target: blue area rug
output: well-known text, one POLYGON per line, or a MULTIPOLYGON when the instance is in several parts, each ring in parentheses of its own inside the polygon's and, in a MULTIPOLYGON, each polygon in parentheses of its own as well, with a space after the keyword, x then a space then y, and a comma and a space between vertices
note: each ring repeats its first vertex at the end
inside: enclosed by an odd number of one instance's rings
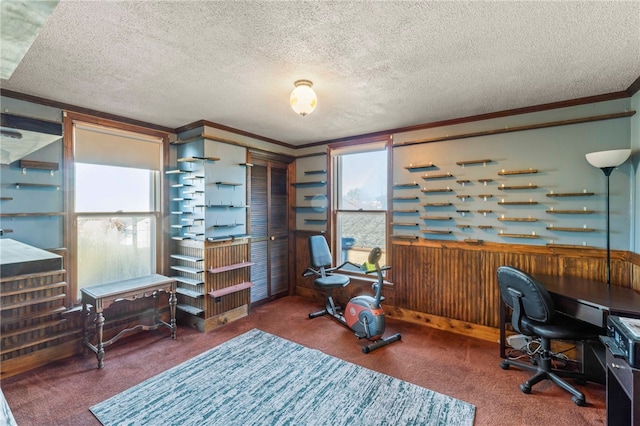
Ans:
POLYGON ((264 332, 254 329, 189 360, 94 406, 89 409, 103 425, 182 425, 333 425, 473 425, 476 410, 473 405, 401 380, 356 365, 264 332))

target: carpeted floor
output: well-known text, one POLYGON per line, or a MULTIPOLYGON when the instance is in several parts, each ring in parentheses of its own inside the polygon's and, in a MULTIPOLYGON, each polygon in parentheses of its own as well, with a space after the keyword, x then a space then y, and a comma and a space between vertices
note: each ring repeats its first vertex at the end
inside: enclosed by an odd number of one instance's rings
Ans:
POLYGON ((136 425, 183 426, 222 425, 227 426, 263 425, 370 426, 376 425, 473 426, 475 408, 471 404, 374 371, 289 341, 257 329, 253 329, 89 408, 104 426, 136 425))
POLYGON ((362 341, 358 341, 350 331, 326 317, 309 320, 306 313, 319 309, 318 303, 299 297, 287 297, 254 309, 249 316, 233 322, 209 333, 181 327, 175 342, 163 332, 150 332, 124 339, 106 349, 105 368, 97 371, 95 355, 73 357, 2 381, 2 390, 19 425, 100 425, 88 408, 244 332, 256 328, 339 358, 473 404, 476 408, 475 425, 605 425, 605 386, 591 383, 580 387, 587 397, 587 407, 577 407, 566 392, 548 382, 536 385, 530 395, 523 394, 518 387, 531 373, 513 369, 506 371, 500 368, 497 344, 390 319, 387 320, 387 334, 402 332, 402 340, 370 354, 361 353, 362 341))

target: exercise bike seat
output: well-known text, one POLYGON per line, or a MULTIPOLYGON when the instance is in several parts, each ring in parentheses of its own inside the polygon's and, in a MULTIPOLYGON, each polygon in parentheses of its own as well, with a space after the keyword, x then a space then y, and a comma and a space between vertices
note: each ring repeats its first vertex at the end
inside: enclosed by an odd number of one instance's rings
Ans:
POLYGON ((350 280, 348 276, 340 274, 334 274, 330 272, 327 272, 326 268, 331 266, 332 262, 332 258, 330 250, 325 238, 321 235, 317 235, 309 237, 309 249, 311 265, 315 268, 319 268, 321 275, 314 280, 314 284, 322 288, 329 289, 340 288, 349 284, 350 280))
POLYGON ((349 284, 350 280, 347 276, 339 274, 329 274, 323 277, 319 277, 314 280, 314 284, 319 287, 328 289, 339 288, 344 287, 349 284))

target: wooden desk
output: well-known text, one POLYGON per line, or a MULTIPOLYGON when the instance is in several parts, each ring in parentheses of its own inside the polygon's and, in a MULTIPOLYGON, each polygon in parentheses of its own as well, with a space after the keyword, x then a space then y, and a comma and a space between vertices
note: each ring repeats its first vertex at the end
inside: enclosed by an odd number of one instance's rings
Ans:
POLYGON ((147 276, 83 288, 81 290, 83 310, 83 343, 96 354, 99 368, 104 367, 104 348, 112 344, 126 333, 139 329, 146 330, 154 330, 163 326, 170 329, 172 339, 176 339, 176 327, 175 314, 177 302, 176 291, 176 280, 157 274, 147 276), (103 310, 108 308, 112 304, 121 300, 134 300, 141 297, 148 297, 153 296, 156 300, 152 325, 140 325, 120 331, 116 336, 103 343, 103 332, 104 320, 103 310), (170 323, 163 322, 159 317, 157 296, 160 291, 169 293, 170 323), (89 333, 87 325, 87 320, 92 306, 95 313, 94 323, 96 328, 97 344, 93 345, 89 340, 89 333))
MULTIPOLYGON (((574 277, 562 276, 536 275, 534 276, 550 293, 557 311, 566 315, 602 328, 605 335, 607 315, 616 315, 626 317, 640 318, 640 294, 633 290, 616 286, 607 287, 606 283, 574 277)), ((501 301, 500 320, 500 356, 506 359, 505 346, 506 306, 501 301)))

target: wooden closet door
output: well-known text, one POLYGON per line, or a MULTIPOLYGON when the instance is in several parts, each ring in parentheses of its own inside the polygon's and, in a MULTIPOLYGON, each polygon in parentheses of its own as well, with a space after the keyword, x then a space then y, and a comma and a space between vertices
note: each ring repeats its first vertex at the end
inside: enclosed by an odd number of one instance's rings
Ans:
POLYGON ((289 281, 288 272, 288 203, 287 164, 283 163, 253 158, 251 172, 251 202, 250 206, 251 214, 251 260, 254 264, 251 270, 251 280, 254 285, 251 292, 251 304, 260 304, 288 294, 289 281))

